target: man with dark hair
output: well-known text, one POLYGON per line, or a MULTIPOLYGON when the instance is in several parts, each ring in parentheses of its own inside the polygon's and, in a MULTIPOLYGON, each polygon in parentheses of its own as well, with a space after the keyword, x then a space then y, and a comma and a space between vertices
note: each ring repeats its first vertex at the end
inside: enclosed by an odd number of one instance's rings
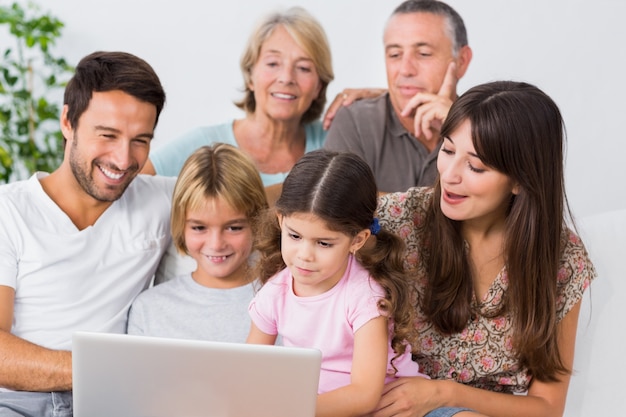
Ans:
POLYGON ((436 0, 407 0, 397 7, 388 20, 384 33, 385 58, 388 86, 388 92, 378 97, 356 101, 349 106, 339 108, 330 126, 324 147, 332 150, 351 151, 362 157, 371 167, 375 175, 379 191, 384 192, 404 191, 410 187, 433 185, 436 175, 436 160, 439 148, 439 129, 456 95, 457 81, 465 74, 472 57, 463 21, 456 11, 446 4, 436 0))
POLYGON ((133 298, 148 286, 171 239, 169 224, 170 205, 174 179, 137 175, 147 159, 156 124, 165 102, 165 94, 159 79, 149 64, 134 55, 118 52, 96 52, 82 59, 66 89, 60 123, 66 143, 62 165, 52 173, 36 173, 30 179, 0 186, 0 416, 72 416, 71 338, 74 331, 81 330, 122 333, 126 331, 127 313, 133 298))

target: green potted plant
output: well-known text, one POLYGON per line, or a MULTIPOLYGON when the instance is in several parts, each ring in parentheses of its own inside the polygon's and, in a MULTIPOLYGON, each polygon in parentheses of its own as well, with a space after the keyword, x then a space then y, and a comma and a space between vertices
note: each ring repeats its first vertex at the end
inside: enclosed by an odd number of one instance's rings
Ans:
POLYGON ((59 165, 63 156, 63 141, 58 122, 61 106, 61 92, 74 69, 62 58, 55 57, 50 50, 60 36, 64 24, 51 14, 42 12, 38 6, 30 2, 23 7, 16 2, 8 6, 0 4, 0 45, 2 56, 0 60, 0 184, 25 178, 36 171, 52 171, 59 165))

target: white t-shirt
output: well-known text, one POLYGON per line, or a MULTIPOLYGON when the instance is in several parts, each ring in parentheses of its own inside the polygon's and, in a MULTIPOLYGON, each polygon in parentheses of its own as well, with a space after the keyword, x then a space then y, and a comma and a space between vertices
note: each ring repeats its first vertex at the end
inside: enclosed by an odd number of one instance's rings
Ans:
POLYGON ((79 330, 104 332, 125 333, 128 310, 135 297, 148 286, 163 254, 171 241, 169 220, 171 199, 175 178, 155 177, 140 175, 133 180, 120 199, 114 202, 92 226, 79 231, 69 218, 44 192, 39 181, 46 173, 37 173, 28 180, 0 186, 0 285, 15 288, 14 316, 11 333, 21 338, 51 349, 70 350, 72 333, 79 330))

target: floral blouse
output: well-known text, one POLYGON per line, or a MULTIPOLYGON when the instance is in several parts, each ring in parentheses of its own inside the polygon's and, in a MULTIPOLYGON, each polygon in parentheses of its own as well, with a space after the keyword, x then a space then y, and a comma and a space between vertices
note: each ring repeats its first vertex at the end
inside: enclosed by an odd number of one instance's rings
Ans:
MULTIPOLYGON (((523 393, 527 391, 531 380, 526 368, 520 368, 512 344, 512 320, 508 315, 489 318, 481 314, 474 316, 462 332, 451 335, 443 335, 424 319, 416 300, 418 343, 414 348, 415 357, 420 366, 420 371, 435 379, 450 379, 479 388, 508 393, 523 393)), ((388 194, 379 199, 378 215, 381 226, 398 234, 407 243, 405 267, 415 272, 413 284, 418 297, 423 293, 426 275, 426 267, 422 255, 428 251, 432 242, 425 241, 425 220, 427 208, 433 196, 432 188, 411 188, 407 192, 388 194)), ((597 274, 579 237, 567 229, 567 242, 557 278, 558 297, 557 302, 558 321, 562 319, 581 298, 585 290, 597 274)), ((505 267, 497 276, 482 300, 472 302, 484 314, 498 308, 508 287, 507 272, 505 267)))

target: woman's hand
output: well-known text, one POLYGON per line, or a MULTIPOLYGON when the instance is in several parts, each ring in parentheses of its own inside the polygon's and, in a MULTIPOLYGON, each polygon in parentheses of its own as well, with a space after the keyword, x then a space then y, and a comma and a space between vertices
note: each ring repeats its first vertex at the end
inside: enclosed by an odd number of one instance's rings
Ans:
POLYGON ((382 396, 376 411, 374 412, 373 417, 421 417, 433 410, 444 405, 441 401, 443 384, 447 381, 436 381, 421 377, 412 377, 408 378, 400 378, 387 384, 384 389, 382 396))

